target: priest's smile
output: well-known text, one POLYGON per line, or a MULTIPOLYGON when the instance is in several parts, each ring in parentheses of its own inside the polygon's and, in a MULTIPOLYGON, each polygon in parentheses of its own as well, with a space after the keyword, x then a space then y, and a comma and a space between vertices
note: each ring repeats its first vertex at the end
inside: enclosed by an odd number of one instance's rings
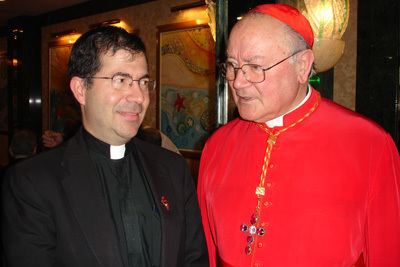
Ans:
POLYGON ((140 112, 136 112, 122 111, 117 111, 117 113, 123 117, 125 119, 131 121, 135 121, 140 119, 140 112))

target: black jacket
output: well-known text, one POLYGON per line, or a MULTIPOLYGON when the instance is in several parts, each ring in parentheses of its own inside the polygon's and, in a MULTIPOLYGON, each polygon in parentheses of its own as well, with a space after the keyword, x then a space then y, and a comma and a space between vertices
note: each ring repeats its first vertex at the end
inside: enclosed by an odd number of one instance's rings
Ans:
MULTIPOLYGON (((8 172, 3 185, 2 236, 7 264, 11 267, 54 267, 123 267, 114 225, 110 213, 104 198, 101 185, 89 156, 81 130, 76 135, 63 145, 13 166, 8 172)), ((203 230, 193 181, 184 159, 176 154, 135 138, 134 142, 138 152, 138 156, 161 214, 162 234, 162 249, 161 262, 163 267, 200 266, 209 266, 203 230)))

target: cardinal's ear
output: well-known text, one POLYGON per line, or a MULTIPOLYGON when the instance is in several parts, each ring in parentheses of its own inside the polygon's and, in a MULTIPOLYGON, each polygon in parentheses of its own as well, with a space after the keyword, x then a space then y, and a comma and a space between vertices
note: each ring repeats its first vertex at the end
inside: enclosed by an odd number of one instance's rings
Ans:
POLYGON ((298 82, 302 84, 307 83, 308 83, 309 75, 311 71, 314 60, 314 55, 312 51, 313 50, 308 49, 303 52, 299 53, 296 58, 297 64, 298 82))

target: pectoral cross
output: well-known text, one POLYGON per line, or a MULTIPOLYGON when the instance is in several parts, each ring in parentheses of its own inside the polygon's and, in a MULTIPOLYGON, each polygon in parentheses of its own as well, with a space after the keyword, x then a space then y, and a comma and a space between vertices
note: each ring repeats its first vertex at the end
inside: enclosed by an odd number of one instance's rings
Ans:
POLYGON ((258 216, 254 214, 251 217, 250 221, 251 225, 241 224, 240 229, 243 232, 248 232, 249 234, 247 237, 247 245, 245 249, 245 251, 246 255, 250 255, 252 252, 252 245, 254 241, 254 236, 256 235, 260 236, 260 237, 264 235, 266 231, 265 230, 263 227, 257 227, 256 225, 258 220, 258 216))
POLYGON ((264 185, 267 174, 268 167, 272 149, 276 142, 279 132, 274 134, 267 129, 264 124, 257 124, 268 134, 267 145, 265 150, 264 161, 262 167, 262 171, 260 177, 260 182, 256 189, 255 193, 257 197, 257 205, 254 213, 251 217, 250 221, 250 225, 244 224, 240 224, 240 230, 245 233, 248 233, 247 240, 247 244, 245 250, 246 255, 250 255, 252 252, 252 247, 256 236, 262 237, 267 231, 262 227, 257 227, 257 223, 259 218, 259 211, 261 207, 261 200, 265 194, 265 189, 264 185))

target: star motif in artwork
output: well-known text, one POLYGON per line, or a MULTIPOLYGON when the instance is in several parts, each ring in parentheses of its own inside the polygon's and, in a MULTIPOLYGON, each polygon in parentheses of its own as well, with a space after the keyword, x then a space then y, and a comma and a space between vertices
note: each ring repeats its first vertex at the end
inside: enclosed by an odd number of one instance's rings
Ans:
POLYGON ((192 127, 194 124, 194 122, 193 118, 189 117, 188 117, 186 122, 189 127, 192 127))
POLYGON ((181 109, 185 108, 184 103, 183 103, 185 98, 178 93, 177 92, 177 96, 175 101, 174 106, 179 113, 181 109))

